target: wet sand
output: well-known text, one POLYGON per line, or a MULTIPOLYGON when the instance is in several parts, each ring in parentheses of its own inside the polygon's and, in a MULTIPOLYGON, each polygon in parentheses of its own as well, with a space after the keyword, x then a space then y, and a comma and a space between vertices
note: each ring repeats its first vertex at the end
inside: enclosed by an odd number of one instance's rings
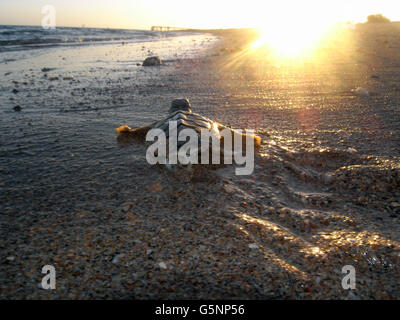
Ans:
POLYGON ((122 299, 215 299, 399 299, 400 208, 399 142, 400 116, 399 108, 400 28, 393 24, 388 26, 362 26, 346 32, 346 36, 320 49, 313 58, 278 60, 265 51, 255 53, 246 47, 251 36, 243 31, 214 32, 221 40, 215 44, 209 35, 185 47, 186 57, 175 43, 165 55, 170 55, 164 67, 146 68, 135 66, 139 61, 129 57, 132 47, 110 46, 81 52, 79 60, 71 53, 63 58, 74 60, 73 67, 50 71, 44 80, 41 67, 59 67, 44 60, 28 73, 25 80, 7 75, 7 84, 2 80, 2 106, 0 160, 1 194, 0 297, 4 299, 122 299), (231 127, 254 129, 263 139, 261 151, 256 157, 252 176, 236 176, 232 165, 216 170, 205 170, 200 180, 187 171, 172 172, 146 163, 144 146, 119 147, 113 130, 121 125, 142 126, 164 116, 172 99, 181 96, 189 98, 195 111, 231 127), (49 292, 39 288, 42 265, 53 264, 57 272, 57 289, 49 292), (353 265, 356 271, 356 290, 344 290, 341 285, 344 265, 353 265), (104 63, 91 64, 100 53, 110 55, 104 63), (353 90, 360 86, 369 91, 369 96, 357 96, 353 90), (21 112, 11 110, 17 104, 23 108, 21 112), (71 72, 73 79, 62 80, 71 72))

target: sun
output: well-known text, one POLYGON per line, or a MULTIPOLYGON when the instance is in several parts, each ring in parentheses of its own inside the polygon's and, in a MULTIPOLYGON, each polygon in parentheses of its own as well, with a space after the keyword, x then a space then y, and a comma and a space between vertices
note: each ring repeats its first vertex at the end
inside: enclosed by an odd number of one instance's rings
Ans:
POLYGON ((315 45, 321 34, 319 31, 311 28, 305 28, 301 26, 296 27, 298 28, 293 28, 281 27, 277 29, 272 29, 268 28, 261 30, 262 34, 253 44, 253 48, 259 48, 263 46, 267 46, 273 49, 279 53, 286 55, 296 55, 301 53, 311 48, 315 45))
POLYGON ((258 49, 262 47, 265 47, 274 51, 276 55, 283 57, 295 57, 304 55, 310 52, 317 47, 326 36, 331 25, 326 21, 303 17, 303 19, 292 19, 288 21, 271 23, 270 21, 266 22, 263 26, 259 27, 261 36, 252 44, 252 49, 258 49))

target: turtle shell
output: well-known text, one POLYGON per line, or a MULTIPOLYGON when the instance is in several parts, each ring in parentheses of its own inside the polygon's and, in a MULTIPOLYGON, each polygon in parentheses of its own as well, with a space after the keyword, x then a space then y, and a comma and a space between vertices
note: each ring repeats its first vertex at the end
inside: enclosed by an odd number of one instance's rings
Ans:
MULTIPOLYGON (((218 128, 219 124, 217 122, 213 121, 208 118, 192 112, 188 111, 179 110, 169 114, 167 118, 156 122, 151 126, 154 128, 158 128, 164 131, 166 138, 168 139, 170 134, 169 129, 171 121, 177 121, 177 136, 183 129, 194 129, 197 133, 199 137, 199 145, 200 143, 200 138, 201 130, 204 129, 210 130, 212 135, 220 138, 220 136, 218 128)), ((177 141, 178 148, 187 142, 185 141, 177 141)))

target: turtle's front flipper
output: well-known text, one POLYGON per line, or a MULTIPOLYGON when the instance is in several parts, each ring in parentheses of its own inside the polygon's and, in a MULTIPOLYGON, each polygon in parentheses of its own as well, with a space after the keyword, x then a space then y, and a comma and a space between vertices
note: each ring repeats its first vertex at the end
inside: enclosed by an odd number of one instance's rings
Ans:
POLYGON ((130 144, 134 142, 144 143, 147 133, 152 127, 150 126, 132 129, 129 126, 125 125, 116 129, 117 139, 118 143, 121 145, 126 145, 130 144))

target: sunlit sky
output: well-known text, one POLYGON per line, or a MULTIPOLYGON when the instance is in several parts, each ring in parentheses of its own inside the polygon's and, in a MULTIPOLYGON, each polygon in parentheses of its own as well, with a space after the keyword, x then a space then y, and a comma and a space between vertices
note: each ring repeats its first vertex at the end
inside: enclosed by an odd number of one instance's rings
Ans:
POLYGON ((148 29, 153 25, 175 26, 180 27, 203 28, 254 27, 266 27, 289 21, 292 25, 298 21, 306 19, 315 20, 317 27, 319 22, 336 21, 343 21, 364 22, 369 14, 381 13, 393 21, 400 21, 400 0, 305 0, 301 1, 289 0, 245 0, 239 1, 229 0, 91 0, 0 0, 0 24, 27 25, 40 25, 42 18, 41 7, 51 3, 56 9, 56 20, 57 26, 75 26, 119 28, 148 29))

